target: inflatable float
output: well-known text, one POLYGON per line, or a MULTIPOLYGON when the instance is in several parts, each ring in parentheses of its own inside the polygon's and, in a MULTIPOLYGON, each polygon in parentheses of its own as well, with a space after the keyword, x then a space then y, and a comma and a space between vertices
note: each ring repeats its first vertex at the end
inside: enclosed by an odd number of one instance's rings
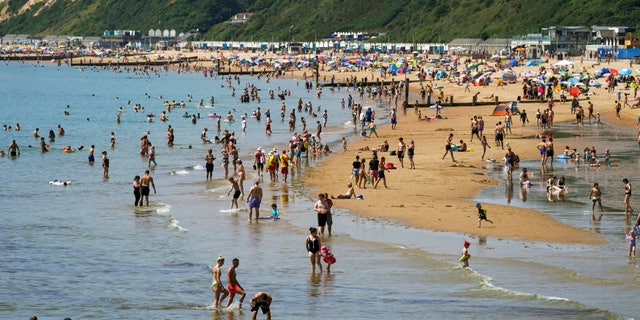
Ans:
POLYGON ((222 121, 229 123, 233 123, 236 121, 233 119, 225 119, 222 121))
POLYGON ((208 117, 211 118, 217 118, 220 116, 218 115, 214 113, 215 114, 208 114, 208 117))
POLYGON ((565 154, 556 156, 556 159, 560 159, 563 160, 568 159, 572 159, 572 157, 567 155, 563 155, 565 154))

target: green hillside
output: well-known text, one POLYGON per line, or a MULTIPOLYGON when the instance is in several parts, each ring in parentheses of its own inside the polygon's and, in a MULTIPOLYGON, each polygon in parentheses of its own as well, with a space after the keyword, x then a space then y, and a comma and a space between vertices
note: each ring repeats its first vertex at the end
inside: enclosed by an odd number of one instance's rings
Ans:
POLYGON ((548 0, 544 1, 526 0, 461 0, 457 1, 439 0, 371 0, 364 2, 337 0, 156 0, 76 0, 38 1, 22 14, 17 13, 29 0, 8 0, 0 3, 1 18, 10 18, 0 23, 0 33, 91 35, 101 35, 106 29, 136 29, 145 34, 151 28, 185 30, 200 29, 205 40, 306 41, 324 38, 334 31, 363 31, 373 35, 382 34, 380 41, 413 42, 446 42, 458 37, 503 37, 516 34, 541 33, 540 28, 553 25, 622 25, 636 28, 640 10, 636 0, 548 0), (250 12, 255 15, 245 24, 233 24, 223 23, 239 12, 250 12))

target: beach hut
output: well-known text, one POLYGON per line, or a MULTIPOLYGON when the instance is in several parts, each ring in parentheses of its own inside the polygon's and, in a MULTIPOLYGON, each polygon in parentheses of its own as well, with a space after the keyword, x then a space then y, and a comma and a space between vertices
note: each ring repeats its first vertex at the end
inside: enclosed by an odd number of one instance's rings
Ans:
POLYGON ((508 114, 506 113, 511 113, 510 107, 503 103, 499 104, 493 109, 492 116, 504 116, 508 114))

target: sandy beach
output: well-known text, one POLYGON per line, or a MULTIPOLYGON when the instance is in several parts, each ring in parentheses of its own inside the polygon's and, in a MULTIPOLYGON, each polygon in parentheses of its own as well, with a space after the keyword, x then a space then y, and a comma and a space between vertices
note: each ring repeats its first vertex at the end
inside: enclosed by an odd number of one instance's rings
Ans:
MULTIPOLYGON (((476 139, 470 143, 470 118, 477 114, 485 119, 485 134, 491 147, 485 157, 500 160, 504 157, 505 150, 494 147, 493 128, 498 121, 504 121, 504 117, 491 117, 494 106, 444 107, 442 120, 419 122, 412 109, 405 115, 399 112, 397 129, 392 130, 390 124, 378 126, 379 137, 367 138, 362 137, 348 144, 348 152, 339 151, 320 166, 310 169, 305 181, 316 190, 333 194, 345 193, 350 177, 351 164, 357 155, 370 160, 372 151, 357 151, 364 147, 375 148, 387 139, 391 150, 395 150, 399 137, 403 137, 405 142, 415 141, 415 159, 416 169, 398 168, 387 173, 388 190, 380 184, 377 189, 356 189, 356 194, 362 194, 365 200, 334 200, 335 206, 349 209, 361 215, 389 218, 414 227, 484 236, 515 238, 538 241, 569 243, 599 244, 604 240, 599 234, 575 228, 559 222, 545 214, 537 211, 496 205, 485 206, 494 224, 484 223, 481 228, 477 228, 477 211, 469 198, 476 196, 480 189, 499 182, 480 173, 485 172, 486 161, 480 159, 482 151, 480 142, 476 139), (454 142, 463 139, 474 152, 456 152, 455 157, 459 164, 452 163, 448 155, 442 160, 445 142, 449 133, 454 133, 454 142)), ((546 103, 521 103, 518 108, 526 110, 531 121, 522 129, 518 116, 514 116, 513 134, 507 135, 505 140, 522 159, 537 159, 539 155, 536 146, 539 140, 530 137, 541 132, 535 124, 535 113, 537 109, 544 110, 546 103)), ((494 84, 482 87, 473 87, 465 95, 464 88, 441 80, 433 84, 442 86, 447 95, 452 94, 456 101, 470 101, 473 93, 480 92, 480 98, 495 94, 506 100, 514 100, 521 94, 522 82, 499 87, 494 84)), ((594 112, 601 112, 603 122, 613 122, 618 125, 635 126, 638 113, 635 109, 623 108, 621 120, 615 118, 615 95, 607 93, 606 88, 592 89, 589 98, 594 105, 594 112)), ((564 104, 556 103, 554 123, 575 121, 568 102, 564 104)), ((555 138, 556 154, 562 153, 565 143, 563 138, 555 138)), ((628 62, 620 61, 608 65, 620 69, 628 66, 628 62)), ((389 161, 399 167, 397 157, 379 153, 389 161)), ((586 62, 582 65, 577 62, 577 68, 584 67, 592 73, 592 62, 586 62)), ((515 67, 517 73, 535 68, 515 67)), ((434 111, 422 109, 423 114, 433 115, 434 111)), ((588 195, 569 194, 569 197, 580 197, 588 195)), ((514 183, 518 183, 516 174, 519 170, 514 173, 514 183)), ((410 90, 419 90, 416 83, 410 90)), ((587 105, 583 95, 581 105, 587 105)), ((635 146, 635 141, 629 141, 630 145, 635 146)), ((359 77, 369 75, 363 72, 359 77)))
MULTIPOLYGON (((471 106, 472 95, 479 92, 479 101, 486 102, 495 100, 488 97, 497 96, 502 101, 515 101, 522 93, 522 78, 518 76, 518 83, 499 86, 494 82, 487 86, 472 86, 468 92, 461 86, 443 79, 431 82, 432 86, 442 86, 443 94, 453 96, 455 102, 468 102, 469 106, 445 107, 442 112, 444 119, 419 122, 412 107, 405 116, 399 110, 397 128, 393 131, 389 123, 378 123, 378 137, 367 138, 361 137, 349 142, 347 152, 338 151, 323 161, 321 166, 311 168, 305 178, 305 184, 316 191, 334 194, 345 193, 350 177, 351 165, 356 155, 369 160, 372 151, 357 151, 366 147, 373 149, 387 139, 391 150, 396 150, 400 136, 407 142, 415 140, 415 170, 408 170, 408 159, 405 159, 405 168, 400 168, 397 157, 379 153, 398 168, 387 173, 388 190, 381 183, 378 188, 356 189, 356 194, 362 194, 365 200, 334 200, 336 207, 346 208, 364 216, 389 218, 414 227, 484 236, 516 238, 527 240, 566 243, 600 244, 605 240, 596 233, 572 227, 557 221, 543 213, 533 210, 496 205, 485 206, 493 224, 485 222, 481 228, 477 228, 477 211, 471 199, 483 188, 497 184, 498 180, 488 177, 484 168, 487 157, 501 162, 506 151, 494 145, 494 126, 499 121, 504 121, 504 117, 490 116, 495 105, 471 106), (470 142, 470 119, 474 116, 482 116, 485 120, 485 135, 490 146, 484 160, 481 159, 482 147, 477 138, 470 142), (457 163, 453 163, 448 156, 443 160, 445 140, 450 133, 454 133, 454 142, 464 139, 473 152, 455 152, 457 163)), ((522 128, 518 115, 513 116, 513 132, 504 139, 523 160, 538 158, 537 140, 530 137, 542 132, 535 124, 535 111, 547 109, 547 103, 520 103, 519 109, 527 111, 530 122, 522 128)), ((607 92, 606 88, 591 88, 588 98, 594 105, 594 113, 599 111, 604 121, 630 127, 636 126, 637 109, 622 108, 622 119, 616 119, 614 107, 617 95, 607 92)), ((335 77, 337 83, 351 77, 374 79, 380 78, 380 72, 342 68, 328 72, 321 68, 319 80, 335 77)), ((574 71, 581 70, 593 74, 594 70, 604 67, 620 69, 629 67, 629 61, 613 61, 608 64, 574 57, 574 71)), ((220 53, 167 51, 162 53, 163 57, 194 56, 199 60, 189 64, 194 67, 212 67, 211 57, 220 56, 220 53)), ((570 111, 570 102, 562 103, 556 102, 554 122, 575 122, 575 117, 570 111)), ((287 76, 299 78, 310 77, 313 71, 308 69, 287 72, 287 76)), ((526 67, 518 66, 512 69, 518 75, 524 72, 537 72, 541 66, 526 67)), ((223 55, 227 58, 235 56, 248 58, 257 54, 225 51, 223 55)), ((564 138, 555 138, 556 154, 560 154, 565 144, 564 138)), ((420 89, 418 82, 412 82, 409 88, 416 95, 420 89)), ((434 110, 422 108, 422 115, 434 116, 434 110)), ((586 109, 587 97, 580 95, 581 105, 586 109)), ((393 77, 389 75, 382 80, 403 79, 404 75, 393 77)), ((418 80, 414 71, 407 76, 409 80, 418 80)), ((543 65, 548 68, 558 60, 551 60, 543 65)), ((514 173, 514 183, 518 183, 518 168, 514 173)), ((587 195, 568 194, 569 198, 587 195)), ((624 90, 621 83, 615 91, 624 90)), ((105 58, 115 64, 117 59, 105 58)), ((356 103, 368 102, 356 99, 356 103)), ((416 101, 409 99, 410 106, 416 101)), ((558 100, 559 92, 553 96, 558 100)), ((436 88, 434 96, 440 93, 436 88)))

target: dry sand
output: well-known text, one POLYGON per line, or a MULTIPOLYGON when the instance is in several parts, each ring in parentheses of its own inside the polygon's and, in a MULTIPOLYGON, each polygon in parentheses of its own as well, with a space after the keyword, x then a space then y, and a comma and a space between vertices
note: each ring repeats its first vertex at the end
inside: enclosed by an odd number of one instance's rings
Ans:
MULTIPOLYGON (((477 228, 477 210, 469 199, 477 195, 481 189, 499 182, 493 178, 473 173, 484 173, 486 162, 480 159, 482 149, 479 141, 470 142, 470 118, 475 115, 484 116, 486 129, 485 134, 491 146, 485 158, 502 159, 506 151, 494 146, 493 137, 493 128, 498 121, 504 121, 504 117, 491 117, 494 106, 445 107, 443 114, 446 119, 419 123, 411 108, 406 117, 399 112, 398 127, 393 131, 389 124, 378 127, 379 138, 359 138, 349 144, 347 152, 338 151, 335 155, 325 160, 322 165, 309 170, 305 181, 315 190, 332 194, 344 193, 347 189, 351 167, 356 155, 370 160, 371 151, 356 151, 362 147, 374 148, 385 140, 389 142, 391 151, 396 148, 400 136, 407 142, 415 140, 415 170, 400 168, 386 173, 389 190, 379 184, 377 189, 356 189, 356 193, 364 195, 364 200, 334 200, 336 207, 346 208, 361 215, 390 218, 410 226, 435 230, 458 232, 474 235, 513 238, 547 242, 599 244, 604 240, 599 234, 579 229, 557 221, 546 214, 533 210, 500 205, 485 205, 489 219, 493 220, 494 224, 484 222, 481 228, 477 228), (454 133, 454 141, 465 140, 474 152, 456 152, 455 157, 461 164, 453 164, 449 156, 443 160, 445 141, 449 133, 454 133)), ((518 116, 514 116, 513 135, 507 135, 505 140, 522 159, 533 159, 539 156, 536 146, 539 140, 527 138, 540 132, 535 125, 535 110, 546 108, 546 104, 528 103, 518 106, 526 110, 532 122, 525 128, 521 128, 518 116)), ((615 95, 606 93, 606 89, 591 89, 597 93, 590 96, 596 112, 600 112, 604 121, 614 122, 618 125, 635 126, 638 110, 626 108, 622 110, 622 120, 615 119, 614 105, 615 95)), ((454 95, 456 101, 470 101, 473 93, 480 91, 482 98, 494 94, 511 101, 521 94, 521 84, 512 84, 505 87, 489 86, 472 88, 471 93, 464 93, 464 88, 439 80, 438 85, 444 85, 444 93, 454 95)), ((555 105, 555 122, 575 121, 575 116, 570 114, 570 103, 555 105)), ((562 152, 563 140, 555 138, 556 154, 562 152)), ((382 153, 388 160, 399 167, 397 157, 382 153)), ((628 62, 617 62, 609 65, 620 69, 628 66, 628 62)), ((518 190, 517 175, 514 171, 515 190, 518 190)), ((422 110, 423 114, 433 115, 433 110, 422 110)), ((585 61, 584 66, 592 71, 591 63, 585 61)), ((517 67, 518 73, 532 68, 517 67)), ((588 196, 569 193, 569 197, 588 196)), ((586 108, 586 100, 580 103, 586 108)), ((358 76, 369 76, 368 72, 358 76)))

